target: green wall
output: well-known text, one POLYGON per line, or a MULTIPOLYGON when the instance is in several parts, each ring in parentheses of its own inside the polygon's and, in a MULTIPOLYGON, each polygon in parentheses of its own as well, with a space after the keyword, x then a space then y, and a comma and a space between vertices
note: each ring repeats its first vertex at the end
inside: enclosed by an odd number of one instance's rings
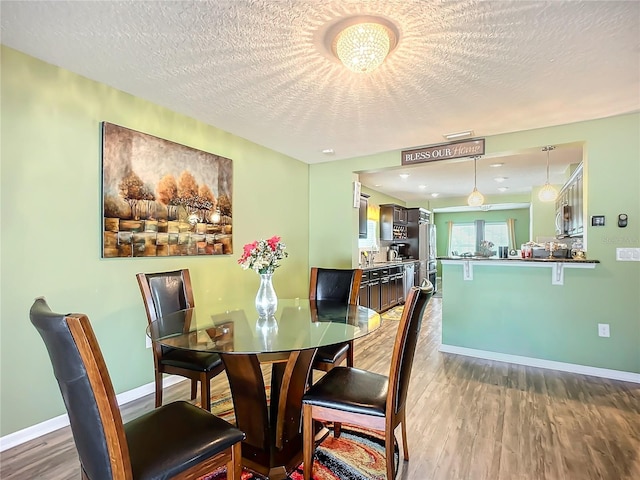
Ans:
MULTIPOLYGON (((611 369, 640 374, 640 263, 615 261, 616 247, 640 247, 640 115, 636 113, 572 124, 486 137, 486 155, 565 143, 582 142, 585 150, 585 220, 596 214, 607 216, 605 227, 587 227, 585 239, 588 258, 602 261, 594 270, 568 270, 564 286, 550 286, 550 272, 546 268, 522 273, 521 287, 531 301, 525 303, 511 302, 504 278, 497 280, 496 272, 483 274, 482 289, 492 290, 490 295, 477 295, 467 298, 468 290, 447 282, 445 269, 443 309, 443 332, 447 332, 446 342, 471 348, 493 348, 497 345, 522 345, 522 337, 536 338, 535 344, 515 354, 611 369), (521 314, 528 319, 520 328, 496 328, 521 314), (611 324, 611 338, 597 338, 597 322, 611 324), (615 219, 619 213, 628 213, 630 221, 626 229, 617 228, 615 219), (494 346, 473 340, 493 336, 494 346), (546 325, 559 325, 552 330, 539 325, 541 317, 546 325)), ((358 254, 352 247, 357 231, 357 213, 349 215, 351 173, 400 166, 400 150, 310 166, 310 219, 322 215, 331 221, 332 236, 331 242, 337 263, 347 263, 358 254), (328 197, 321 194, 330 190, 337 193, 328 197)), ((331 258, 323 242, 326 224, 312 221, 310 225, 310 263, 330 262, 331 258)), ((519 278, 515 269, 510 271, 510 277, 519 278)))
POLYGON ((257 292, 259 278, 254 272, 242 270, 237 262, 244 244, 258 238, 281 234, 290 254, 274 276, 274 287, 281 297, 304 297, 308 291, 308 165, 153 104, 3 47, 1 53, 1 287, 1 432, 3 436, 66 412, 42 340, 29 322, 28 311, 35 297, 45 295, 54 311, 88 313, 100 342, 117 394, 153 382, 152 350, 145 348, 146 317, 135 277, 135 273, 190 268, 197 304, 226 301, 257 292), (103 120, 233 159, 234 254, 229 256, 117 259, 101 259, 100 124, 103 120))
POLYGON ((394 204, 403 206, 407 206, 405 202, 401 200, 396 198, 377 191, 363 186, 361 192, 370 195, 369 199, 369 204, 378 207, 384 204, 394 204))

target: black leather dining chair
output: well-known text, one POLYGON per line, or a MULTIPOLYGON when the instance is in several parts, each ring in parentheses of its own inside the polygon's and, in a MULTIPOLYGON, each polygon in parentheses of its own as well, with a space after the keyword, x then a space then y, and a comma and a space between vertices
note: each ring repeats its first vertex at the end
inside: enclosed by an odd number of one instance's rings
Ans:
POLYGON ((58 314, 51 311, 44 298, 37 298, 30 310, 30 319, 44 341, 67 409, 72 433, 80 461, 83 480, 132 480, 195 479, 226 465, 228 479, 241 479, 241 442, 245 437, 244 433, 218 417, 185 401, 174 402, 155 409, 127 423, 123 422, 107 367, 88 317, 83 314, 58 314))
POLYGON ((304 480, 310 480, 313 466, 314 438, 313 420, 356 425, 383 432, 385 437, 385 446, 387 479, 392 480, 395 476, 394 454, 395 446, 395 430, 398 425, 402 424, 402 437, 404 460, 409 460, 406 430, 406 400, 415 350, 425 308, 433 293, 433 286, 429 283, 424 287, 412 287, 408 295, 399 324, 394 345, 389 376, 350 367, 336 366, 311 387, 303 397, 303 465, 304 480))
MULTIPOLYGON (((176 374, 191 379, 191 400, 196 399, 197 385, 199 381, 201 388, 201 406, 206 410, 210 410, 210 380, 225 369, 219 354, 186 350, 174 349, 154 343, 153 347, 155 388, 155 404, 158 408, 162 403, 163 374, 176 374)), ((195 307, 195 303, 188 268, 176 271, 153 273, 140 273, 136 276, 143 300, 147 317, 148 325, 164 316, 191 307, 195 307)))
MULTIPOLYGON (((310 301, 330 301, 347 305, 356 305, 363 272, 361 269, 332 269, 312 267, 310 278, 310 290, 309 297, 310 301)), ((319 348, 314 359, 313 368, 317 370, 328 371, 345 360, 351 368, 354 364, 354 348, 353 341, 319 348)))

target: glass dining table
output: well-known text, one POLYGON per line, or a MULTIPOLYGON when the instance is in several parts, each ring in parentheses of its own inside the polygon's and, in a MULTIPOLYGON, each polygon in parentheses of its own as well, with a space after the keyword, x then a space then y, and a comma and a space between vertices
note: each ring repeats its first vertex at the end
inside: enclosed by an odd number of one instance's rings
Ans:
POLYGON ((303 299, 279 299, 277 313, 269 318, 259 318, 253 303, 222 311, 219 307, 196 307, 183 310, 161 317, 147 328, 147 333, 153 342, 163 348, 172 348, 219 353, 224 363, 233 401, 237 427, 245 432, 246 438, 242 446, 243 465, 270 479, 284 479, 302 462, 302 436, 301 431, 302 397, 310 379, 312 361, 318 348, 358 339, 376 330, 381 324, 380 314, 366 307, 303 299), (271 367, 271 388, 268 396, 262 369, 264 363, 271 367))

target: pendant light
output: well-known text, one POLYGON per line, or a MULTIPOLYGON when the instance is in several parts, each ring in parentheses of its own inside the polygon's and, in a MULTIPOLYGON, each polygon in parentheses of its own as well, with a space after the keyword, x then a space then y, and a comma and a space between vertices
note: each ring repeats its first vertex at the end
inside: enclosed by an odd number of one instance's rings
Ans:
POLYGON ((469 206, 476 207, 481 206, 484 202, 484 197, 477 189, 477 167, 476 163, 477 163, 478 156, 473 156, 474 164, 474 188, 468 197, 467 201, 469 206))
POLYGON ((557 147, 549 145, 542 148, 542 151, 547 153, 546 179, 546 183, 543 186, 538 193, 538 197, 540 201, 544 202, 548 202, 555 201, 558 195, 556 188, 549 183, 549 152, 557 147))

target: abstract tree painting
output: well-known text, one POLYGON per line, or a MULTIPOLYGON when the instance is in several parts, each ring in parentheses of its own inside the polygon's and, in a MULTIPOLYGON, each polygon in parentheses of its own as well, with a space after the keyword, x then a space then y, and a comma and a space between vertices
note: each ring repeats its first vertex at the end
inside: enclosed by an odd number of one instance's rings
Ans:
POLYGON ((102 126, 102 171, 103 231, 102 258, 201 255, 232 255, 232 161, 226 158, 103 121, 102 126))

